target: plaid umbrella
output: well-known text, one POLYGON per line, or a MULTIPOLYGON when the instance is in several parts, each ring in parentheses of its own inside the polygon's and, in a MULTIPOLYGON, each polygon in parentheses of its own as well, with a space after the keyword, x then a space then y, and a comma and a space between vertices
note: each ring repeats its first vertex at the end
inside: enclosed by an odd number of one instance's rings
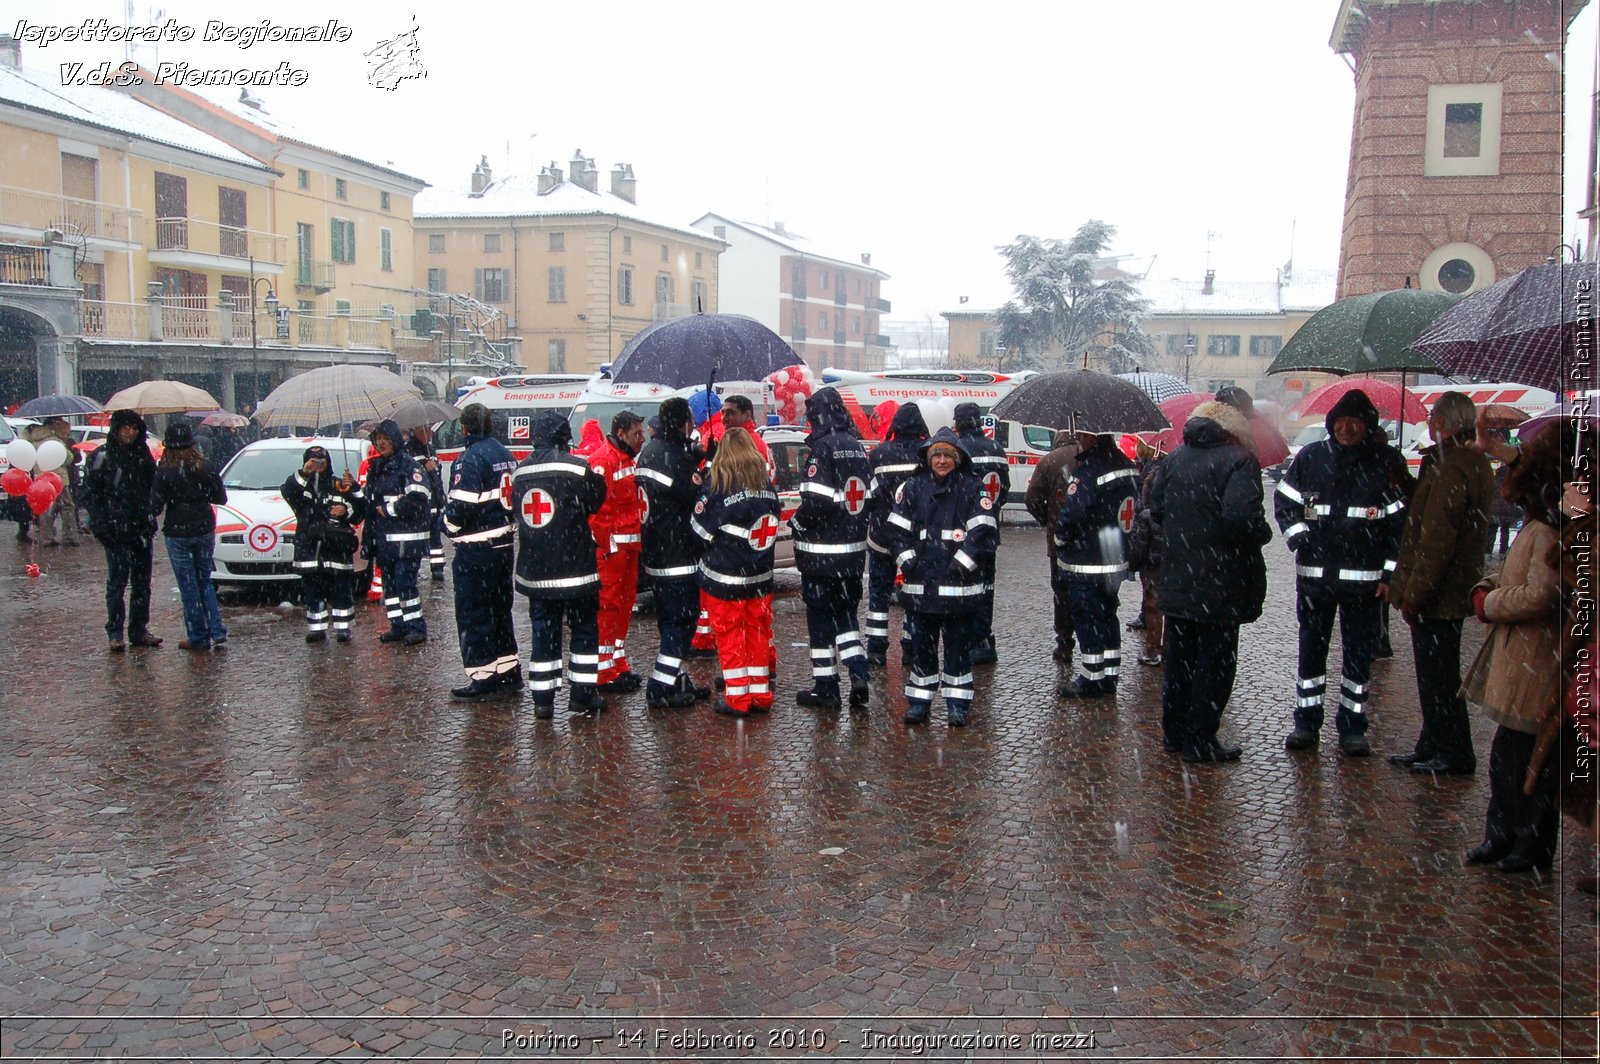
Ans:
POLYGON ((1489 380, 1506 380, 1559 392, 1568 384, 1562 373, 1562 355, 1576 351, 1579 331, 1589 330, 1587 351, 1591 362, 1594 356, 1594 302, 1599 278, 1596 261, 1538 264, 1469 296, 1437 318, 1430 327, 1414 340, 1412 347, 1433 357, 1449 374, 1489 380))
POLYGON ((216 410, 221 406, 207 391, 173 380, 155 380, 142 382, 120 391, 109 398, 104 406, 108 410, 130 410, 142 414, 183 413, 198 410, 216 410))
POLYGON ((1170 374, 1148 371, 1137 371, 1115 375, 1120 379, 1134 384, 1147 394, 1152 400, 1158 404, 1175 397, 1193 393, 1193 389, 1182 379, 1170 374))
POLYGON ((375 418, 387 418, 406 403, 421 399, 420 389, 396 375, 378 367, 357 365, 333 365, 299 374, 286 380, 263 399, 253 417, 264 427, 299 427, 320 428, 375 418))
POLYGON ((1415 350, 1414 338, 1457 301, 1456 295, 1410 288, 1344 298, 1314 313, 1296 332, 1267 369, 1268 374, 1315 371, 1343 374, 1386 372, 1439 372, 1433 360, 1415 350))
POLYGON ((79 395, 50 395, 31 399, 21 405, 16 412, 16 416, 35 417, 78 416, 103 412, 103 408, 95 401, 87 397, 79 395))
POLYGON ((1025 380, 993 407, 991 412, 995 418, 1049 428, 1091 433, 1133 433, 1166 429, 1170 424, 1153 400, 1136 385, 1107 374, 1085 370, 1073 370, 1037 374, 1025 380))

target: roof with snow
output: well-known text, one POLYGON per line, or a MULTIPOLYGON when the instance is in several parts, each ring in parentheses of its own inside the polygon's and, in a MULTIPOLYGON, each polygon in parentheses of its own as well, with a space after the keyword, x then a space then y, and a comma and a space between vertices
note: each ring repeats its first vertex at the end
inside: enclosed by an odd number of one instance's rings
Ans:
POLYGON ((137 100, 109 88, 58 84, 59 78, 53 79, 0 64, 0 104, 10 105, 79 124, 268 172, 269 168, 220 140, 137 100))
POLYGON ((565 178, 544 193, 539 192, 539 177, 514 175, 492 181, 478 196, 434 186, 423 190, 413 200, 413 218, 419 224, 431 219, 548 216, 616 216, 713 243, 723 243, 706 232, 664 221, 641 209, 634 203, 603 189, 594 191, 565 178))
POLYGON ((890 275, 883 271, 861 262, 860 255, 852 256, 838 255, 827 249, 823 249, 807 238, 780 228, 769 227, 758 223, 735 220, 713 213, 708 213, 695 222, 696 227, 713 219, 717 223, 739 228, 759 238, 807 258, 825 260, 856 271, 872 274, 882 279, 889 279, 890 275))
MULTIPOLYGON (((1133 282, 1140 296, 1149 301, 1146 317, 1186 316, 1210 317, 1276 316, 1291 313, 1311 313, 1335 301, 1337 272, 1333 270, 1303 270, 1294 272, 1283 280, 1253 281, 1214 280, 1211 294, 1204 293, 1204 281, 1177 279, 1146 279, 1133 282)), ((941 312, 944 318, 992 318, 998 313, 997 309, 959 307, 941 312)))

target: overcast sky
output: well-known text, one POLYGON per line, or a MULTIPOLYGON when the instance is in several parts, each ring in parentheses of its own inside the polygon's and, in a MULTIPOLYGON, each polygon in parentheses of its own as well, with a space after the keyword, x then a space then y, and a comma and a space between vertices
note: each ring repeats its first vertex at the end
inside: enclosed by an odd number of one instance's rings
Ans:
MULTIPOLYGON (((485 6, 431 2, 234 4, 167 0, 162 15, 195 30, 195 41, 161 45, 159 60, 202 68, 273 68, 284 61, 310 75, 304 86, 253 90, 274 112, 328 141, 347 133, 349 150, 443 186, 465 187, 479 155, 487 155, 496 175, 528 172, 580 149, 606 173, 619 160, 634 165, 640 208, 684 226, 708 210, 759 223, 779 220, 845 258, 870 251, 896 318, 918 318, 958 306, 995 306, 1009 295, 994 248, 1021 233, 1066 238, 1090 216, 1119 227, 1115 250, 1157 276, 1198 278, 1209 263, 1221 278, 1267 280, 1291 254, 1302 269, 1336 268, 1353 105, 1352 71, 1327 45, 1338 0, 1156 0, 1121 4, 995 0, 957 6, 895 0, 666 4, 626 1, 485 6), (332 10, 353 33, 348 43, 207 45, 200 40, 209 19, 240 25, 321 23, 332 10), (386 89, 371 85, 366 50, 415 27, 423 77, 386 89)), ((1598 3, 1577 17, 1568 55, 1568 233, 1582 204, 1598 3)), ((18 18, 42 25, 128 21, 117 0, 4 0, 0 31, 13 33, 18 18)), ((40 46, 24 45, 24 67, 53 73, 62 60, 122 60, 122 45, 40 46)), ((148 22, 153 6, 140 0, 135 21, 148 22)))

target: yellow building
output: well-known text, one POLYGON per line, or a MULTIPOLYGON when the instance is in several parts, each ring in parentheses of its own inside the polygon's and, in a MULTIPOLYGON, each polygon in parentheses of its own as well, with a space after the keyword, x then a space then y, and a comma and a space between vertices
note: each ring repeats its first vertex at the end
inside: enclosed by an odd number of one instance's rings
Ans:
POLYGON ((495 179, 486 159, 475 168, 467 190, 428 189, 418 196, 414 210, 416 286, 435 293, 432 309, 443 318, 435 329, 442 349, 448 349, 454 322, 456 376, 474 371, 458 362, 475 354, 462 339, 462 307, 487 306, 502 315, 507 338, 520 344, 520 364, 531 372, 591 372, 617 357, 631 337, 654 322, 701 311, 717 312, 718 258, 726 242, 703 233, 657 219, 637 207, 633 171, 627 164, 617 164, 610 173, 608 189, 601 189, 596 163, 576 152, 567 171, 552 162, 535 177, 515 176, 495 179))

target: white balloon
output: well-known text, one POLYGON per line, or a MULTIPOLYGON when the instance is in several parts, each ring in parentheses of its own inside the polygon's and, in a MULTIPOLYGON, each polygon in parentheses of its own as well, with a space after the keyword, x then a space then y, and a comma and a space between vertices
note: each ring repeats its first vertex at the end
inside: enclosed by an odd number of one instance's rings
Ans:
POLYGON ((34 445, 26 440, 18 438, 9 442, 6 449, 6 455, 11 467, 28 471, 33 468, 37 457, 34 445))
POLYGON ((66 463, 68 456, 67 447, 60 440, 47 440, 38 446, 37 450, 36 459, 39 470, 45 472, 56 470, 66 463))
POLYGON ((919 400, 917 405, 922 414, 930 434, 937 432, 940 428, 953 427, 955 417, 953 403, 946 399, 919 400))

